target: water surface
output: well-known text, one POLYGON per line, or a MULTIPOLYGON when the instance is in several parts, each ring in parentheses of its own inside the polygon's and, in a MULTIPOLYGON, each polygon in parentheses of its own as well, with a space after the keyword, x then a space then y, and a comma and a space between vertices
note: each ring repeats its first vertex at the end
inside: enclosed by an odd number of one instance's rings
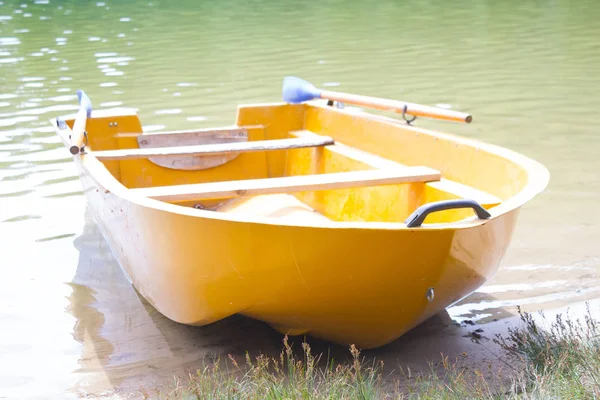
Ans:
POLYGON ((131 386, 144 379, 158 378, 193 367, 201 357, 250 345, 266 349, 270 331, 259 324, 246 327, 247 322, 228 322, 218 328, 189 330, 157 315, 127 284, 87 211, 71 157, 53 132, 48 119, 77 109, 76 89, 85 89, 97 109, 124 106, 138 108, 146 131, 184 129, 232 124, 239 103, 279 101, 283 75, 296 75, 331 89, 434 105, 443 105, 473 114, 474 122, 468 125, 418 120, 416 124, 473 137, 518 151, 545 164, 552 174, 548 189, 524 208, 510 249, 498 274, 488 284, 448 311, 452 317, 488 320, 511 314, 519 303, 530 310, 573 303, 600 296, 599 262, 600 192, 599 167, 600 127, 600 45, 600 3, 593 1, 557 0, 544 2, 468 1, 457 5, 439 0, 419 1, 331 1, 286 3, 266 0, 203 2, 191 1, 5 1, 0 1, 0 324, 0 397, 42 396, 67 390, 92 391, 131 386))

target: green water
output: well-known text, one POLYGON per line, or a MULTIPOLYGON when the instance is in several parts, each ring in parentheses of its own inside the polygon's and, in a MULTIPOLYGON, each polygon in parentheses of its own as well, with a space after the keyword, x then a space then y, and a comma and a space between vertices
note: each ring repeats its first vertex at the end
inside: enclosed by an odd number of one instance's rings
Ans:
MULTIPOLYGON (((90 366, 80 361, 94 356, 107 372, 121 365, 123 343, 131 339, 115 321, 151 311, 132 294, 89 216, 71 158, 52 130, 48 119, 77 109, 76 89, 85 89, 97 109, 119 106, 136 107, 147 131, 226 125, 234 123, 236 105, 242 103, 280 101, 282 77, 295 74, 324 88, 452 108, 473 114, 474 122, 469 125, 418 120, 416 124, 480 139, 526 154, 547 166, 552 176, 548 189, 524 208, 511 247, 496 278, 449 312, 458 319, 503 317, 521 303, 533 309, 566 304, 599 296, 600 169, 600 3, 594 0, 504 1, 357 1, 279 2, 266 0, 205 2, 191 1, 4 1, 0 1, 0 262, 0 323, 11 327, 0 331, 0 396, 37 395, 74 387, 73 371, 90 366), (121 297, 129 298, 129 311, 123 311, 121 297)), ((126 353, 137 362, 158 342, 126 353)), ((163 337, 183 328, 161 324, 163 337)), ((108 380, 108 387, 126 386, 127 378, 108 380)))

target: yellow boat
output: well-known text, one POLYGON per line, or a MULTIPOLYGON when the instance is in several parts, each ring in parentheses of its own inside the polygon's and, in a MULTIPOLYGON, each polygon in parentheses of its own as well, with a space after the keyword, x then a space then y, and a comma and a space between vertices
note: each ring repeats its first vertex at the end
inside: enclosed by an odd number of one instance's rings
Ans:
POLYGON ((90 99, 79 90, 80 110, 75 114, 56 118, 51 121, 77 164, 88 204, 125 274, 139 293, 161 313, 178 323, 204 326, 237 313, 266 322, 281 333, 293 335, 306 334, 343 345, 353 344, 364 349, 386 345, 425 320, 474 291, 495 273, 511 240, 520 208, 546 187, 550 176, 546 168, 533 160, 506 149, 478 141, 414 126, 408 115, 471 123, 469 114, 404 102, 321 90, 296 78, 285 78, 283 103, 239 105, 234 126, 186 131, 144 133, 135 109, 92 110, 90 99), (368 107, 402 113, 403 120, 364 110, 368 107))

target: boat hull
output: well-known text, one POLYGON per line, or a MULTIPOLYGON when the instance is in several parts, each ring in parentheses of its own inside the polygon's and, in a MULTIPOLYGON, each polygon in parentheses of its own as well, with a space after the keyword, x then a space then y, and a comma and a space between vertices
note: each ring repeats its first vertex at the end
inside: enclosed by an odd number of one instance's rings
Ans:
MULTIPOLYGON (((195 171, 180 171, 158 165, 142 157, 101 160, 114 150, 135 155, 143 129, 136 112, 117 110, 92 113, 86 127, 90 150, 74 156, 90 209, 120 265, 134 287, 159 312, 178 323, 203 326, 238 313, 266 322, 285 335, 306 334, 336 343, 367 348, 383 346, 476 290, 496 272, 512 238, 520 208, 546 187, 549 177, 548 171, 538 163, 509 150, 468 139, 403 124, 394 120, 322 105, 265 104, 239 107, 234 131, 243 128, 250 142, 295 138, 333 138, 334 146, 245 153, 222 165, 195 171), (440 179, 380 186, 318 190, 301 190, 293 195, 282 193, 282 185, 268 198, 245 196, 245 190, 235 191, 233 202, 202 203, 184 191, 203 183, 217 182, 230 188, 233 182, 305 175, 312 179, 323 174, 371 170, 402 171, 411 166, 427 166, 440 172, 440 179), (490 217, 479 217, 470 209, 450 209, 430 214, 423 226, 406 225, 407 218, 419 206, 476 196, 490 217), (148 195, 158 188, 182 195, 184 199, 164 200, 148 195)), ((68 144, 74 117, 65 118, 66 129, 54 120, 58 135, 68 144)))
POLYGON ((371 348, 382 346, 396 339, 416 325, 467 295, 486 281, 497 269, 509 243, 515 225, 518 208, 486 223, 465 229, 421 230, 362 229, 264 224, 205 218, 176 213, 133 202, 107 191, 78 163, 88 203, 104 235, 120 264, 139 293, 160 312, 176 322, 192 325, 205 325, 237 313, 264 321, 282 333, 291 334, 304 333, 336 343, 371 348))

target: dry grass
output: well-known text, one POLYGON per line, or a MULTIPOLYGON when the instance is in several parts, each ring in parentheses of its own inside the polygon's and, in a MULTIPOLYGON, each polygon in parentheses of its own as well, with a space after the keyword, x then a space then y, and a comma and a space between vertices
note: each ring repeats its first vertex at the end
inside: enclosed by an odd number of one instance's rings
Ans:
POLYGON ((401 376, 385 377, 382 363, 366 364, 355 347, 350 347, 351 363, 339 363, 313 355, 307 342, 302 344, 302 356, 296 357, 286 337, 279 358, 259 356, 254 359, 247 356, 242 366, 231 355, 223 370, 219 361, 199 372, 184 383, 178 381, 170 391, 147 397, 165 399, 317 399, 564 399, 600 399, 600 326, 589 311, 583 322, 564 318, 560 315, 544 329, 530 314, 520 312, 522 326, 510 329, 506 337, 498 335, 495 340, 506 353, 507 358, 522 366, 517 370, 508 368, 509 374, 506 380, 498 379, 498 371, 473 370, 457 361, 442 357, 439 367, 414 375, 410 370, 402 371, 401 376))
POLYGON ((512 358, 522 362, 524 366, 513 386, 513 391, 518 393, 519 398, 544 399, 600 399, 600 324, 592 315, 588 305, 584 321, 572 319, 568 316, 557 315, 555 321, 549 322, 544 319, 548 328, 543 327, 533 319, 532 315, 519 311, 523 326, 509 329, 507 338, 498 336, 495 340, 512 358))
POLYGON ((374 399, 388 398, 383 391, 383 381, 381 371, 382 365, 365 366, 361 360, 359 350, 352 346, 350 350, 353 360, 351 364, 336 364, 331 360, 322 360, 320 356, 312 355, 310 346, 306 343, 302 343, 303 357, 298 360, 286 336, 283 343, 284 347, 279 358, 270 358, 260 355, 253 360, 247 354, 243 367, 230 355, 227 369, 223 370, 219 361, 200 371, 182 386, 179 381, 169 393, 159 394, 157 398, 166 399, 204 399, 208 400, 229 399, 374 399))

